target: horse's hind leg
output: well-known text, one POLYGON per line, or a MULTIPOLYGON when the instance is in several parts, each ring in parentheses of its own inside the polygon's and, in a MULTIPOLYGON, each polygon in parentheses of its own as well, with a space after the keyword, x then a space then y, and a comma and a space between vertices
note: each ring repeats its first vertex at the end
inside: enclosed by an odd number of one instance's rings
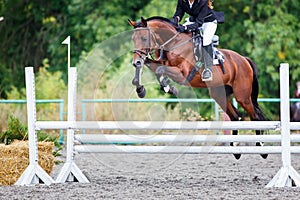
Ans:
MULTIPOLYGON (((226 112, 229 117, 230 117, 231 121, 239 121, 240 119, 237 108, 232 104, 231 99, 229 96, 227 102, 227 107, 226 112)), ((234 156, 236 159, 240 159, 241 155, 242 154, 234 154, 234 156)), ((238 135, 238 130, 232 130, 232 135, 238 135)), ((236 146, 239 144, 235 142, 230 142, 230 146, 236 146)))
MULTIPOLYGON (((262 112, 259 107, 257 102, 257 98, 255 99, 251 99, 251 97, 241 96, 236 96, 236 99, 239 104, 243 107, 245 111, 249 114, 251 121, 264 121, 266 120, 262 112)), ((260 135, 264 132, 260 130, 256 130, 256 135, 260 135)), ((256 146, 263 146, 263 143, 261 142, 256 142, 256 146)), ((265 159, 267 158, 268 154, 261 154, 261 156, 265 159)))
MULTIPOLYGON (((229 117, 231 121, 238 121, 239 119, 238 111, 237 110, 233 105, 231 101, 230 95, 232 94, 232 88, 229 86, 220 86, 222 87, 210 88, 210 95, 218 104, 221 108, 229 117)), ((235 159, 239 159, 241 156, 241 154, 234 154, 235 159)), ((238 134, 238 130, 232 130, 232 135, 236 135, 238 134)), ((236 143, 232 142, 230 144, 231 146, 235 146, 233 145, 236 143)))

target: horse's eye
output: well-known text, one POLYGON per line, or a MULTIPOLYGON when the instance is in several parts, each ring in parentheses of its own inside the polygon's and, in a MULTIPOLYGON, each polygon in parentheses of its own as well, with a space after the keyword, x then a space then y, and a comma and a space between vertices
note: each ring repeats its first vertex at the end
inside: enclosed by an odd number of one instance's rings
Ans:
POLYGON ((147 41, 147 38, 146 37, 142 37, 141 39, 143 42, 147 41))

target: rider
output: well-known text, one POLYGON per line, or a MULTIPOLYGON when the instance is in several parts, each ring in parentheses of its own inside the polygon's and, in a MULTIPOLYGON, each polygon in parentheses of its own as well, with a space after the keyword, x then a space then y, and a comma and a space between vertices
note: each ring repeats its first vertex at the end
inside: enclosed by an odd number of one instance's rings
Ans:
MULTIPOLYGON (((180 22, 185 13, 190 14, 189 21, 195 22, 189 25, 181 25, 176 29, 180 32, 193 32, 202 26, 203 30, 203 47, 204 51, 202 52, 204 64, 204 69, 202 73, 202 81, 208 81, 212 80, 213 53, 212 44, 212 40, 217 28, 217 18, 214 11, 212 9, 211 0, 178 0, 176 11, 173 18, 175 22, 180 22)), ((195 56, 196 64, 200 63, 200 59, 199 56, 195 56)))

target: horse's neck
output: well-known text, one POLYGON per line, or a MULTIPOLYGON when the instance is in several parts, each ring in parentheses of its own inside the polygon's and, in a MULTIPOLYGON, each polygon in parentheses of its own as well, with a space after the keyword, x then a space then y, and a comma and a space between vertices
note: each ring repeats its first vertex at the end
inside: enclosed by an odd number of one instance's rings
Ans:
POLYGON ((165 22, 158 22, 154 23, 148 23, 150 24, 150 28, 155 34, 155 36, 160 43, 159 45, 162 45, 164 50, 166 51, 167 56, 167 60, 166 62, 173 66, 182 66, 182 62, 189 63, 190 63, 188 67, 188 64, 185 64, 185 67, 191 68, 186 70, 192 70, 195 60, 194 61, 193 51, 193 44, 191 40, 192 35, 183 33, 179 34, 173 39, 169 42, 168 41, 174 36, 178 33, 173 26, 165 22), (168 42, 168 44, 165 43, 168 42))
POLYGON ((173 26, 165 22, 159 21, 154 21, 150 23, 149 22, 149 26, 151 30, 155 32, 157 37, 158 37, 164 42, 166 42, 171 36, 175 35, 177 31, 175 29, 173 26))
POLYGON ((191 40, 192 35, 190 34, 179 34, 172 25, 171 25, 164 23, 160 22, 162 23, 157 23, 151 27, 150 28, 155 35, 155 38, 159 41, 159 45, 164 47, 166 50, 170 50, 174 48, 181 47, 190 40, 191 40))

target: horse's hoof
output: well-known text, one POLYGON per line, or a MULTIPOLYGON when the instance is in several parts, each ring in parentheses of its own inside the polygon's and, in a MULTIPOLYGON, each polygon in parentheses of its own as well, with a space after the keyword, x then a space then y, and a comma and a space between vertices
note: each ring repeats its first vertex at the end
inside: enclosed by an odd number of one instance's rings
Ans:
POLYGON ((268 154, 261 154, 261 156, 264 160, 265 159, 268 157, 268 154))
MULTIPOLYGON (((239 146, 239 142, 230 142, 230 146, 239 146)), ((233 154, 236 159, 239 160, 241 156, 241 154, 233 154)))
MULTIPOLYGON (((256 142, 256 146, 264 146, 264 143, 262 142, 256 142)), ((261 154, 261 157, 265 159, 268 157, 268 154, 261 154)))
POLYGON ((241 156, 241 154, 233 154, 236 159, 239 160, 241 156))
POLYGON ((230 146, 239 146, 241 144, 238 142, 230 142, 230 146))
POLYGON ((146 88, 145 90, 144 86, 140 86, 136 88, 136 91, 138 95, 140 98, 144 98, 146 94, 146 88))

